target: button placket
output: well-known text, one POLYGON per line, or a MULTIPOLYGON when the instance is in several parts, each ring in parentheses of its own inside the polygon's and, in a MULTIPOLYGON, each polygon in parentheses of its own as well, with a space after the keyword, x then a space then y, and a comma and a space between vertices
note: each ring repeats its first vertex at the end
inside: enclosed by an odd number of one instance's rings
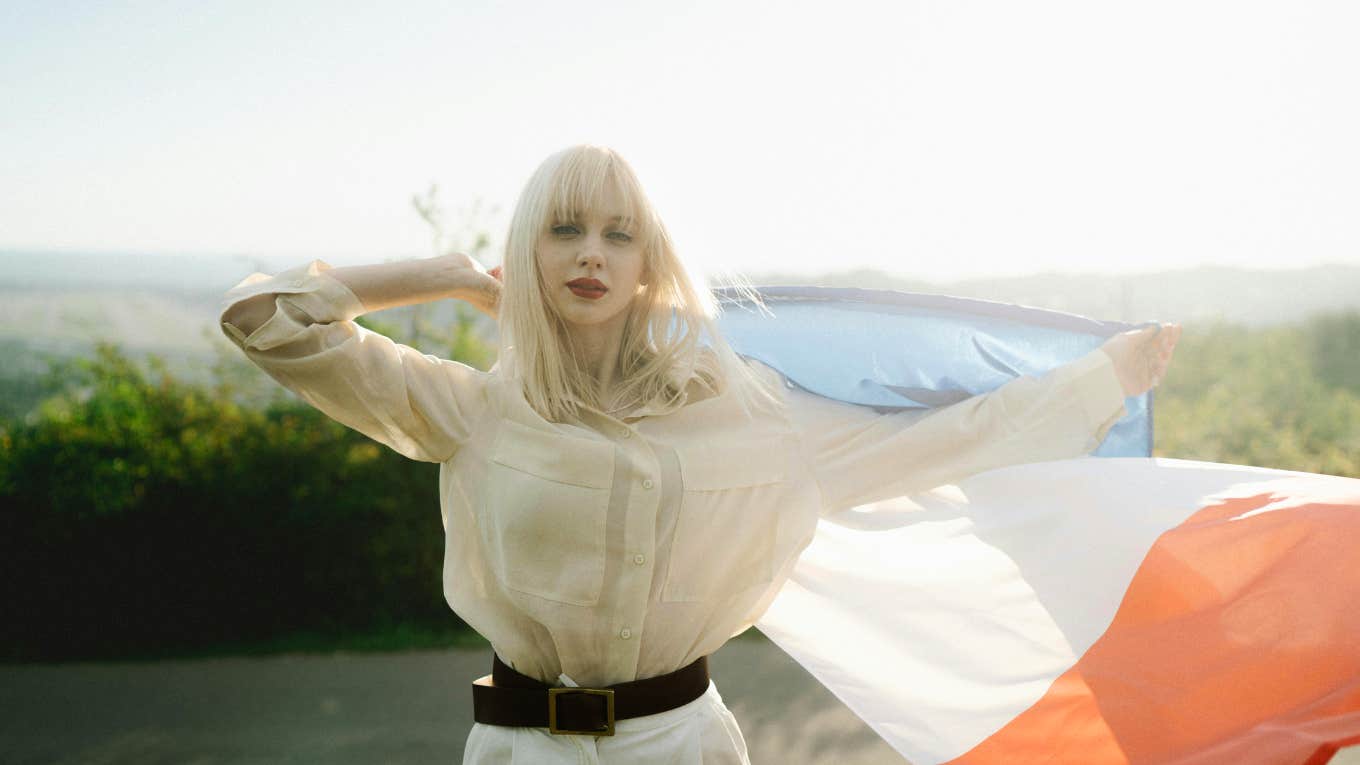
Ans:
POLYGON ((625 532, 622 549, 615 552, 624 567, 619 570, 618 592, 621 599, 614 615, 615 659, 625 674, 636 674, 641 644, 641 627, 645 622, 652 581, 651 568, 648 564, 655 541, 653 537, 661 502, 659 474, 660 467, 652 444, 639 432, 636 437, 631 429, 616 426, 614 441, 628 455, 627 468, 632 472, 625 532))
POLYGON ((657 475, 660 468, 651 443, 640 433, 634 438, 634 431, 621 421, 594 409, 587 409, 591 416, 587 420, 590 427, 616 445, 621 456, 616 464, 627 496, 625 530, 621 548, 607 551, 624 562, 613 581, 605 582, 614 603, 613 621, 614 649, 608 652, 606 660, 612 674, 621 677, 635 676, 639 665, 641 629, 646 620, 651 584, 651 566, 644 566, 655 544, 654 533, 662 492, 641 490, 657 488, 659 482, 651 477, 657 475), (628 566, 627 561, 633 561, 641 555, 644 563, 628 566))

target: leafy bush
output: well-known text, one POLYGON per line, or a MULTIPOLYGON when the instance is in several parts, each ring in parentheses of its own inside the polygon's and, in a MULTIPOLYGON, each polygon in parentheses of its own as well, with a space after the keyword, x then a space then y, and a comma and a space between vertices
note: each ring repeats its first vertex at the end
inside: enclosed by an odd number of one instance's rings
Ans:
POLYGON ((330 419, 300 401, 282 398, 258 410, 236 404, 229 386, 204 387, 177 382, 154 357, 146 372, 109 344, 101 344, 94 358, 69 362, 52 374, 66 380, 67 390, 43 404, 36 418, 0 429, 0 554, 11 596, 0 656, 18 660, 113 656, 268 637, 300 631, 336 633, 404 624, 439 628, 457 623, 440 591, 443 538, 437 492, 437 466, 410 461, 330 419))
POLYGON ((1360 318, 1353 314, 1321 315, 1306 323, 1253 330, 1229 323, 1186 327, 1165 384, 1159 388, 1154 401, 1155 455, 1360 477, 1360 380, 1356 371, 1357 357, 1346 350, 1360 345, 1360 318))

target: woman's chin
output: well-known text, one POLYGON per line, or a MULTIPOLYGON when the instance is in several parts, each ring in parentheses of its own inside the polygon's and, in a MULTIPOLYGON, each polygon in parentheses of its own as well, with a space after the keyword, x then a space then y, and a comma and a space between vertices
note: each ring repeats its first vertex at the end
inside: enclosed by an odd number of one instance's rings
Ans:
POLYGON ((562 312, 562 316, 569 327, 576 329, 590 330, 605 326, 621 318, 624 312, 623 308, 604 306, 578 306, 567 306, 562 312))

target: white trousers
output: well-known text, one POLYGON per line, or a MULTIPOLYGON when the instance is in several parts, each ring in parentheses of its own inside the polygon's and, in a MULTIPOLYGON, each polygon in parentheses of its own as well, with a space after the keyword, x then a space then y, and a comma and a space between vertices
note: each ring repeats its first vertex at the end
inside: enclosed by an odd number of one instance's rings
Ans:
POLYGON ((464 765, 549 765, 562 764, 597 765, 646 763, 650 765, 750 765, 744 739, 733 716, 711 680, 707 691, 697 699, 680 707, 653 715, 616 721, 614 736, 564 735, 551 734, 546 728, 527 728, 474 724, 465 746, 464 765))

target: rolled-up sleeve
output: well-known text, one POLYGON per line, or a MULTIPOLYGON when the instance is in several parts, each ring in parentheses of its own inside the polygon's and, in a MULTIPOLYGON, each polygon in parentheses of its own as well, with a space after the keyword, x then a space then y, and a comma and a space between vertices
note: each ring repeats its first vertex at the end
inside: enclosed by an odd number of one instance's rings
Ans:
POLYGON ((822 494, 824 514, 954 482, 973 474, 1009 465, 1080 456, 1095 450, 1111 427, 1127 412, 1122 388, 1109 355, 1097 348, 1084 356, 1038 377, 1023 375, 995 389, 941 408, 883 413, 791 388, 785 391, 787 411, 822 494))
POLYGON ((272 275, 254 273, 225 294, 218 319, 223 332, 256 366, 323 413, 414 460, 443 463, 454 455, 485 404, 485 387, 490 374, 460 363, 423 353, 358 325, 352 320, 366 311, 361 301, 347 286, 326 273, 332 266, 318 260, 272 275), (274 315, 248 335, 224 318, 233 305, 266 292, 276 294, 274 315))

